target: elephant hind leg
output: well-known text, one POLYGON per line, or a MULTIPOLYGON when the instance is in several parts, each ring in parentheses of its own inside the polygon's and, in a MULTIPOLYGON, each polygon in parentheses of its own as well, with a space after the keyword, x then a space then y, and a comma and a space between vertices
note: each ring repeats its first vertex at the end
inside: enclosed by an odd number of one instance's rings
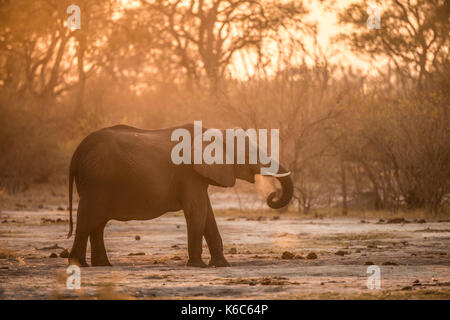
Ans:
POLYGON ((107 256, 105 247, 104 242, 104 230, 106 223, 104 223, 95 229, 90 233, 91 253, 91 262, 92 266, 111 266, 107 256))
POLYGON ((69 255, 69 265, 73 264, 78 265, 82 267, 90 267, 86 261, 86 254, 87 242, 89 235, 88 225, 86 220, 87 218, 86 210, 87 210, 85 202, 81 198, 80 200, 77 213, 77 223, 76 227, 75 238, 71 251, 69 255))
POLYGON ((89 265, 86 261, 86 252, 87 242, 89 234, 85 233, 77 232, 75 236, 75 238, 73 246, 71 251, 69 255, 69 265, 78 265, 81 267, 89 267, 89 265))

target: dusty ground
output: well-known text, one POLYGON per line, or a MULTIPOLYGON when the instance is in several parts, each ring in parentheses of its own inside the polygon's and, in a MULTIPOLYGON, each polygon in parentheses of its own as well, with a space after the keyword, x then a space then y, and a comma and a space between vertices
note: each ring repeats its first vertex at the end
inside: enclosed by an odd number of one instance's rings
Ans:
MULTIPOLYGON (((225 254, 233 267, 200 269, 185 267, 186 255, 186 230, 184 218, 181 214, 166 215, 152 221, 140 222, 110 222, 106 228, 105 241, 112 267, 82 268, 81 273, 81 290, 76 291, 65 289, 67 259, 49 257, 52 253, 59 254, 65 247, 70 249, 73 239, 66 239, 68 214, 64 211, 43 210, 33 211, 3 211, 0 216, 0 299, 92 298, 176 298, 284 299, 333 298, 423 298, 450 299, 450 222, 415 222, 390 224, 376 220, 361 221, 354 218, 341 218, 308 220, 295 218, 273 218, 278 213, 253 214, 248 218, 236 216, 231 217, 221 216, 217 218, 225 246, 225 254), (369 290, 366 285, 368 268, 366 264, 375 264, 381 267, 381 290, 369 290), (38 250, 56 244, 62 248, 38 250), (306 259, 311 252, 316 253, 317 259, 306 259), (134 239, 139 234, 140 240, 134 239)), ((205 245, 204 260, 210 259, 205 245)))

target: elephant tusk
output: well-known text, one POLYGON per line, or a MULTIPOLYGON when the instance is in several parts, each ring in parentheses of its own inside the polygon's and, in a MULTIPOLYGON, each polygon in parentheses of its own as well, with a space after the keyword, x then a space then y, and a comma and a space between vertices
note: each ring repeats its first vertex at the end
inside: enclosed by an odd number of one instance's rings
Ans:
POLYGON ((286 173, 278 174, 274 174, 271 176, 278 178, 289 176, 291 173, 292 172, 288 172, 286 173))
POLYGON ((292 173, 290 172, 286 172, 288 173, 274 174, 276 173, 272 174, 265 174, 265 175, 277 178, 280 178, 288 176, 292 173))

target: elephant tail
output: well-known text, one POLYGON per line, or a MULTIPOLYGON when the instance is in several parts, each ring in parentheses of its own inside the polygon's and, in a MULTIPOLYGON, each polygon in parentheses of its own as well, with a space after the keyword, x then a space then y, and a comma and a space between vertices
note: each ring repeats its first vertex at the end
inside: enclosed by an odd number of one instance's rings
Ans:
POLYGON ((73 187, 74 175, 72 163, 69 170, 69 205, 70 221, 69 219, 70 227, 69 232, 67 238, 70 238, 72 234, 73 230, 73 226, 72 209, 72 199, 73 187))

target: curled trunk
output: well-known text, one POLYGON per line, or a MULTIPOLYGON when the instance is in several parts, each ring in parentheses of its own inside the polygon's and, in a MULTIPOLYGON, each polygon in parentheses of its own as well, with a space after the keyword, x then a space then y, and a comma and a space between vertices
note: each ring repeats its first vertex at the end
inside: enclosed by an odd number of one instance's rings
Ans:
MULTIPOLYGON (((281 185, 281 193, 279 196, 278 192, 272 192, 267 198, 267 203, 270 208, 275 209, 279 209, 289 204, 290 201, 293 195, 293 185, 291 175, 280 177, 276 177, 281 185)), ((288 171, 281 166, 279 168, 279 174, 287 173, 288 171)))

